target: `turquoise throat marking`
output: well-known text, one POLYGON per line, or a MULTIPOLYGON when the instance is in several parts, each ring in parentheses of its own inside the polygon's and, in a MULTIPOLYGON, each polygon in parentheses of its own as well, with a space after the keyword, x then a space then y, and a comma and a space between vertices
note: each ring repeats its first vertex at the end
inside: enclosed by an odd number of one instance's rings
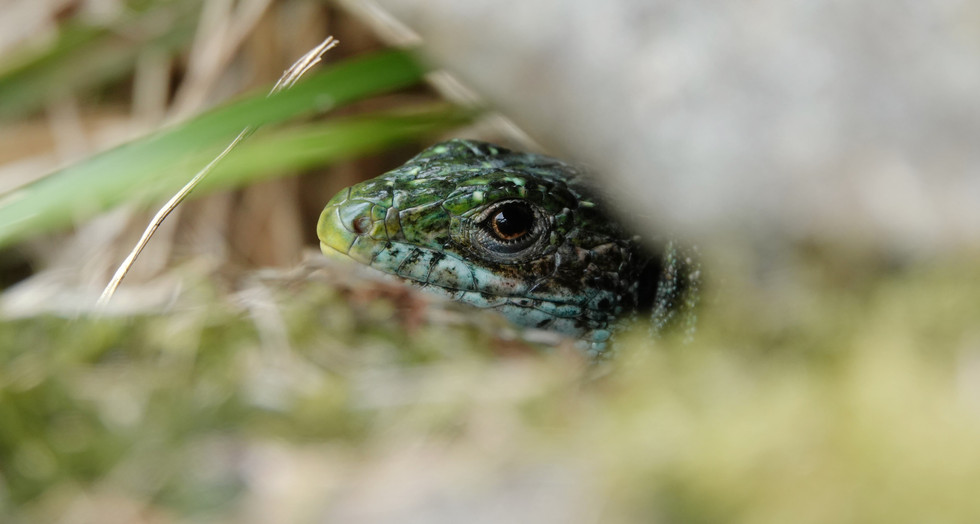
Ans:
POLYGON ((517 325, 552 330, 584 339, 592 352, 603 352, 616 318, 650 312, 655 333, 679 323, 692 330, 699 274, 696 261, 680 253, 671 241, 651 252, 602 211, 602 205, 590 191, 580 169, 550 157, 513 151, 484 142, 453 140, 430 147, 399 168, 341 191, 328 202, 320 217, 317 230, 324 254, 341 254, 436 293, 479 307, 496 309, 517 325))

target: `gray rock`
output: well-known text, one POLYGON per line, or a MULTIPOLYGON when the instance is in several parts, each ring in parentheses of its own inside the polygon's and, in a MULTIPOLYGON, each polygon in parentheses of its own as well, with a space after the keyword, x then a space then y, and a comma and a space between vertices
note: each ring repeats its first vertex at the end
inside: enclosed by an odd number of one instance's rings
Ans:
POLYGON ((605 186, 625 203, 626 214, 643 227, 705 235, 745 232, 765 236, 810 236, 917 248, 976 243, 980 229, 980 3, 966 0, 906 1, 891 0, 725 1, 694 0, 532 1, 377 0, 380 5, 421 35, 426 54, 477 90, 555 154, 583 161, 609 180, 605 186))

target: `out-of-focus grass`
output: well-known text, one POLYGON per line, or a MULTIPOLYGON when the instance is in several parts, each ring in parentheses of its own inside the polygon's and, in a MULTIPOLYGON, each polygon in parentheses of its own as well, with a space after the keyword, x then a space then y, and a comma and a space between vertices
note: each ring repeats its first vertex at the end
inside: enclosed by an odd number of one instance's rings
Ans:
MULTIPOLYGON (((424 71, 407 53, 389 52, 338 65, 314 75, 293 88, 270 98, 258 94, 225 108, 211 112, 179 126, 93 157, 4 196, 0 203, 0 246, 85 218, 123 201, 146 203, 170 195, 220 151, 243 128, 280 122, 319 110, 331 109, 350 102, 417 83, 424 71)), ((253 180, 260 169, 269 174, 281 174, 287 169, 320 164, 378 149, 423 133, 448 129, 466 122, 473 114, 444 108, 410 116, 359 115, 344 122, 315 125, 291 133, 261 134, 246 144, 238 154, 231 157, 216 180, 205 183, 203 188, 240 186, 253 180)))
POLYGON ((91 91, 130 74, 139 55, 150 50, 158 52, 173 52, 188 43, 192 37, 198 9, 197 2, 185 0, 164 2, 126 2, 125 15, 113 24, 95 23, 82 17, 71 17, 62 24, 52 42, 42 46, 30 46, 4 59, 0 72, 0 121, 20 117, 39 110, 49 100, 74 91, 84 92, 91 91))
POLYGON ((43 522, 71 512, 98 522, 128 508, 157 522, 264 522, 274 514, 277 522, 340 521, 369 513, 393 521, 452 521, 468 514, 459 508, 512 508, 500 520, 528 515, 564 522, 976 522, 980 515, 975 489, 980 483, 980 343, 977 257, 970 255, 867 277, 860 291, 810 265, 797 294, 743 280, 738 272, 714 271, 727 285, 714 289, 702 314, 704 321, 693 345, 671 339, 652 341, 639 331, 619 341, 619 357, 596 368, 566 350, 501 356, 501 342, 474 323, 406 322, 403 300, 339 273, 329 287, 313 279, 269 288, 277 300, 258 304, 249 288, 232 301, 207 293, 204 283, 170 315, 104 321, 33 319, 0 325, 0 454, 4 522, 43 522), (757 322, 758 314, 772 315, 773 323, 757 322))

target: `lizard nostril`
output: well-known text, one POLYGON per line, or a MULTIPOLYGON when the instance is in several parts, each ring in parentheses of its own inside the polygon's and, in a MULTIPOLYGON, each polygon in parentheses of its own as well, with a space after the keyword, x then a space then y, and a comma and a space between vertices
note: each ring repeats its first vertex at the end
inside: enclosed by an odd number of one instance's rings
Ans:
POLYGON ((352 228, 356 234, 361 235, 367 234, 371 228, 372 222, 370 218, 366 216, 362 216, 354 220, 352 224, 352 228))

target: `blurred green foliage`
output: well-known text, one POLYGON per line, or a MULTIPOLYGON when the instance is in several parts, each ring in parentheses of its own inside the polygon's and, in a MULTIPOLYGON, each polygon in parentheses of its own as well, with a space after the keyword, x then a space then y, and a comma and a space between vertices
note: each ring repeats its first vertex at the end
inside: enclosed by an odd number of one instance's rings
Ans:
MULTIPOLYGON (((617 341, 618 357, 592 367, 572 351, 524 351, 501 357, 501 340, 489 335, 478 315, 472 323, 406 325, 399 303, 341 275, 370 299, 360 299, 317 281, 271 288, 275 300, 263 306, 215 299, 204 283, 169 315, 104 320, 36 318, 0 324, 0 497, 8 522, 39 522, 68 510, 78 498, 134 501, 174 522, 243 522, 253 505, 273 502, 284 516, 313 499, 320 515, 349 504, 343 490, 381 464, 395 464, 423 446, 428 466, 399 481, 386 481, 383 496, 412 498, 429 489, 449 497, 495 496, 494 488, 558 466, 574 490, 555 503, 576 505, 590 499, 605 522, 975 522, 980 516, 974 489, 980 484, 980 324, 976 289, 962 285, 980 279, 975 256, 961 262, 909 267, 871 277, 857 293, 837 276, 810 265, 801 278, 807 292, 773 301, 777 292, 728 272, 719 275, 729 284, 712 292, 696 342, 648 339, 641 328, 617 341), (272 446, 282 463, 323 464, 330 482, 295 465, 283 472, 259 460, 272 446), (255 478, 292 478, 288 492, 271 499, 255 478), (272 319, 281 319, 282 340, 277 341, 272 319), (458 473, 450 482, 443 477, 446 467, 458 473), (767 314, 773 323, 755 321, 767 314)), ((547 491, 546 483, 523 485, 522 492, 547 491)))
POLYGON ((166 2, 127 2, 124 14, 107 24, 96 23, 78 16, 70 17, 60 25, 53 41, 21 50, 12 56, 4 57, 0 72, 0 122, 28 115, 37 111, 53 98, 72 92, 90 93, 109 83, 130 75, 139 55, 151 51, 164 53, 173 52, 191 41, 200 8, 199 2, 187 0, 175 0, 166 2))
MULTIPOLYGON (((425 72, 408 53, 387 52, 339 64, 312 75, 291 89, 270 97, 259 93, 185 123, 90 158, 0 198, 0 246, 87 218, 123 201, 146 205, 170 196, 225 147, 242 129, 283 122, 417 83, 425 72)), ((372 151, 428 133, 447 130, 471 120, 475 113, 444 107, 407 107, 398 113, 367 114, 327 123, 308 123, 294 130, 260 133, 246 141, 194 195, 205 194, 208 187, 237 187, 253 181, 258 176, 280 175, 290 169, 320 165, 372 151)))

